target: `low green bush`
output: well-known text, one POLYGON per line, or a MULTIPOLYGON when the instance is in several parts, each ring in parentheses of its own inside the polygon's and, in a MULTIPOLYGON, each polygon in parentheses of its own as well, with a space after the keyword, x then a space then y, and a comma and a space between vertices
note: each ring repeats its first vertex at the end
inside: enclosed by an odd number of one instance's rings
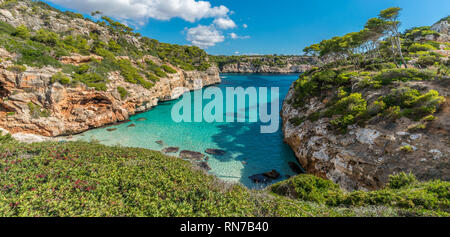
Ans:
POLYGON ((379 82, 383 85, 387 85, 393 83, 391 82, 399 81, 403 81, 403 82, 415 80, 429 80, 433 79, 434 76, 432 72, 424 70, 421 70, 413 68, 410 68, 406 69, 403 68, 399 69, 394 69, 382 70, 381 72, 374 76, 374 80, 379 82))
POLYGON ((275 184, 270 187, 271 191, 279 195, 286 196, 303 200, 317 202, 321 203, 325 203, 330 196, 334 196, 338 193, 341 193, 339 186, 335 184, 331 181, 316 177, 312 175, 299 175, 286 181, 275 184))
POLYGON ((438 181, 440 180, 425 182, 418 182, 414 175, 410 174, 402 173, 390 176, 388 184, 385 188, 375 191, 367 192, 363 191, 343 192, 336 185, 329 181, 310 175, 299 175, 288 180, 275 184, 270 187, 271 191, 279 195, 286 196, 297 199, 313 201, 323 203, 329 206, 351 206, 355 207, 362 206, 383 206, 403 208, 415 208, 422 209, 448 211, 450 207, 450 182, 438 181))
POLYGON ((22 25, 21 25, 19 26, 18 26, 12 34, 14 36, 19 37, 23 39, 27 39, 31 37, 31 34, 26 26, 22 25))
POLYGON ((96 73, 86 73, 82 74, 76 74, 73 81, 78 81, 83 83, 89 87, 94 88, 99 91, 106 91, 107 89, 106 82, 107 84, 107 79, 96 73))
POLYGON ((436 50, 439 48, 435 48, 433 45, 426 43, 413 43, 408 49, 409 52, 415 53, 419 51, 429 51, 436 50))
POLYGON ((71 80, 68 76, 60 72, 59 72, 55 74, 51 77, 51 83, 59 82, 60 83, 63 85, 67 85, 70 84, 71 80))
POLYGON ((126 97, 128 94, 128 92, 125 88, 121 87, 117 87, 117 90, 121 97, 121 99, 127 98, 126 97))
POLYGON ((0 34, 9 34, 7 35, 13 34, 16 30, 13 26, 8 23, 1 21, 0 22, 0 34))
POLYGON ((174 74, 178 72, 177 71, 171 67, 167 65, 162 65, 161 68, 166 72, 170 74, 174 74))
POLYGON ((7 66, 7 70, 12 72, 21 73, 25 72, 26 71, 26 67, 22 65, 13 65, 8 67, 7 66))
POLYGON ((1 130, 0 132, 0 144, 5 144, 9 142, 13 142, 14 141, 10 133, 8 133, 4 135, 3 136, 3 132, 1 130))
POLYGON ((418 182, 415 176, 411 173, 405 173, 403 172, 398 174, 389 176, 389 181, 387 185, 387 187, 391 188, 392 189, 398 189, 402 188, 407 187, 418 182))
POLYGON ((440 57, 433 55, 427 55, 425 56, 420 56, 417 61, 417 63, 420 67, 424 68, 435 65, 436 63, 439 64, 440 64, 441 60, 440 57))
POLYGON ((329 122, 334 126, 334 127, 342 131, 346 131, 348 125, 351 125, 357 122, 357 118, 362 116, 366 113, 367 109, 367 102, 362 98, 362 94, 358 93, 353 93, 339 100, 329 108, 325 111, 324 115, 331 118, 335 115, 340 115, 340 117, 329 122))
POLYGON ((119 60, 118 63, 120 68, 121 74, 125 79, 127 82, 135 84, 139 84, 145 88, 147 89, 151 88, 154 84, 148 81, 143 77, 138 69, 133 66, 129 60, 119 60))
POLYGON ((57 33, 49 31, 44 29, 40 29, 34 34, 36 35, 32 37, 34 41, 40 42, 52 47, 56 46, 60 41, 60 37, 57 33))
POLYGON ((417 121, 423 118, 434 114, 439 106, 441 104, 445 101, 444 97, 439 95, 438 91, 432 90, 426 93, 421 93, 417 90, 406 87, 396 89, 392 89, 391 93, 387 95, 380 98, 379 101, 383 101, 387 107, 391 107, 398 106, 401 110, 401 115, 413 119, 417 121))

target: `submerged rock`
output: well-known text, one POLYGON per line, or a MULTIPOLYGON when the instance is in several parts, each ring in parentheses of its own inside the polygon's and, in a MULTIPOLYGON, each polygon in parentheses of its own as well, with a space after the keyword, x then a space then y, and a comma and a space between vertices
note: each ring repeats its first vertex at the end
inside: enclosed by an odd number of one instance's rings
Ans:
POLYGON ((162 146, 164 145, 164 142, 161 140, 157 141, 155 143, 162 146))
POLYGON ((116 131, 118 129, 116 128, 110 128, 105 130, 109 131, 108 132, 116 131))
POLYGON ((184 150, 180 152, 180 157, 184 159, 201 160, 205 157, 205 155, 199 152, 184 150))
POLYGON ((266 184, 271 182, 271 179, 262 174, 255 174, 257 175, 250 176, 249 179, 250 179, 255 183, 266 184))
POLYGON ((165 153, 176 153, 180 150, 179 149, 178 147, 166 147, 168 148, 164 148, 163 151, 165 153))
POLYGON ((294 162, 290 162, 288 163, 292 171, 297 174, 301 174, 304 173, 303 169, 298 165, 294 162))
POLYGON ((204 152, 211 155, 213 155, 222 156, 226 154, 226 151, 218 149, 208 149, 204 152))
POLYGON ((267 177, 272 179, 276 179, 280 177, 280 172, 279 174, 276 170, 272 170, 272 171, 264 173, 263 175, 267 177))
POLYGON ((144 118, 139 118, 135 121, 146 121, 148 119, 144 118))
POLYGON ((135 124, 131 124, 127 126, 128 128, 135 127, 137 126, 135 124))
POLYGON ((202 169, 206 171, 210 171, 211 169, 211 168, 207 162, 200 162, 196 165, 202 169))

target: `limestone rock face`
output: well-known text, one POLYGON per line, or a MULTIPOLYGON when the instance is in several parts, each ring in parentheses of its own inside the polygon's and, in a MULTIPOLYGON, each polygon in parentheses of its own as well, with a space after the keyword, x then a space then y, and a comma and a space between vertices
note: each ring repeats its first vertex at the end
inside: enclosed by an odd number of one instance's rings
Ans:
POLYGON ((110 72, 107 91, 96 91, 81 84, 76 87, 64 86, 58 83, 51 83, 51 76, 59 71, 53 68, 29 68, 23 73, 9 72, 4 65, 0 63, 0 126, 12 133, 24 133, 48 136, 56 136, 80 133, 89 129, 99 127, 120 121, 127 120, 131 115, 148 110, 157 105, 159 101, 178 99, 185 91, 200 89, 204 86, 220 83, 218 69, 213 67, 205 72, 193 71, 188 72, 177 68, 177 72, 159 80, 152 89, 146 89, 139 85, 126 82, 119 72, 110 72), (118 86, 125 88, 128 92, 128 96, 122 99, 117 91, 118 86), (40 115, 36 116, 36 111, 31 111, 30 103, 38 107, 38 112, 47 112, 44 116, 40 115))
POLYGON ((73 55, 71 56, 65 56, 61 57, 60 62, 64 64, 70 64, 78 66, 81 64, 90 62, 94 59, 100 61, 104 60, 103 59, 102 57, 95 55, 86 56, 78 55, 73 55))
MULTIPOLYGON (((132 115, 148 110, 162 101, 178 99, 184 92, 197 89, 220 82, 219 71, 217 67, 211 67, 206 72, 194 71, 187 71, 171 66, 177 71, 156 82, 152 88, 147 89, 139 85, 126 82, 119 72, 115 71, 109 72, 106 91, 96 91, 80 83, 76 86, 62 85, 57 82, 52 83, 51 77, 62 70, 49 67, 39 68, 27 67, 25 72, 19 73, 6 70, 13 64, 15 55, 0 47, 0 128, 4 128, 13 134, 23 133, 47 136, 56 136, 79 133, 88 129, 126 120, 132 115), (123 99, 116 88, 121 87, 127 90, 127 96, 123 99)), ((44 28, 48 30, 66 35, 81 36, 88 36, 95 32, 101 41, 117 40, 119 36, 110 32, 108 28, 92 21, 68 14, 39 7, 33 9, 32 1, 17 1, 14 6, 7 9, 0 9, 0 20, 8 23, 15 27, 23 25, 34 31, 44 28)), ((99 55, 90 55, 86 56, 74 54, 69 56, 64 56, 59 59, 62 64, 80 65, 94 60, 104 60, 99 55)), ((138 49, 143 49, 144 47, 136 35, 126 35, 125 40, 138 49)), ((159 65, 164 63, 154 56, 146 56, 141 60, 150 59, 159 65)), ((135 64, 139 63, 127 58, 135 64)))
POLYGON ((450 40, 450 25, 448 21, 444 20, 434 24, 431 28, 431 30, 433 30, 439 33, 440 35, 438 39, 437 40, 441 42, 449 42, 450 40))
MULTIPOLYGON (((286 66, 270 66, 268 65, 256 66, 251 62, 244 62, 246 61, 236 63, 228 64, 224 65, 220 67, 220 72, 223 73, 302 73, 312 68, 313 66, 318 64, 318 60, 312 57, 300 56, 293 56, 286 59, 286 66)), ((261 57, 249 56, 254 59, 265 60, 264 56, 261 57)))
MULTIPOLYGON (((414 88, 431 89, 437 90, 442 95, 446 97, 446 101, 435 115, 437 119, 427 125, 427 129, 420 132, 412 132, 408 128, 417 123, 406 118, 402 118, 395 123, 384 121, 376 121, 364 127, 355 126, 349 126, 347 134, 338 134, 330 127, 329 118, 323 118, 314 122, 307 120, 298 126, 294 125, 291 119, 309 115, 320 110, 325 107, 324 100, 313 99, 302 109, 298 109, 288 102, 294 97, 294 90, 292 86, 282 107, 283 129, 285 140, 293 149, 298 160, 307 172, 336 182, 343 188, 349 190, 373 190, 383 187, 391 174, 401 172, 412 172, 420 179, 426 180, 433 179, 450 180, 450 112, 449 93, 450 83, 445 81, 439 82, 412 82, 409 86, 414 88), (401 151, 400 147, 408 145, 414 148, 412 152, 401 151)), ((380 92, 375 91, 369 97, 377 98, 380 92)))

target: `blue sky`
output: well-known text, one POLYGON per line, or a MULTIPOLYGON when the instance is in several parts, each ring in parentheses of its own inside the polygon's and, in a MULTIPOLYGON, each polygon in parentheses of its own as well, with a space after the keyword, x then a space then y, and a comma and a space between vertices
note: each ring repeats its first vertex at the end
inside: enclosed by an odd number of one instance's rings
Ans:
POLYGON ((227 55, 242 54, 301 54, 304 47, 331 37, 362 29, 366 21, 372 17, 376 17, 380 10, 393 6, 399 6, 403 9, 401 17, 402 29, 418 26, 430 25, 450 14, 450 0, 442 0, 320 0, 212 0, 208 1, 188 0, 96 0, 47 0, 51 5, 61 9, 72 9, 78 12, 88 13, 94 10, 99 10, 111 17, 138 28, 138 32, 144 35, 164 42, 189 45, 193 44, 201 47, 211 54, 223 54, 227 55))

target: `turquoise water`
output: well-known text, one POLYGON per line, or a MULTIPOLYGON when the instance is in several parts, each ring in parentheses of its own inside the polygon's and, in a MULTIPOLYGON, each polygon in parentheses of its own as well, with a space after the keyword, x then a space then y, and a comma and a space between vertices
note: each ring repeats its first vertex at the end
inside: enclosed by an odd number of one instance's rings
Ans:
MULTIPOLYGON (((281 118, 278 132, 270 134, 264 134, 260 133, 261 122, 253 123, 232 123, 220 122, 208 123, 204 122, 196 123, 177 123, 171 120, 171 109, 178 100, 162 103, 150 111, 136 115, 130 118, 131 122, 110 127, 91 130, 77 136, 76 139, 90 141, 94 139, 105 145, 116 145, 146 148, 159 151, 166 147, 178 147, 182 150, 188 150, 202 152, 209 148, 227 150, 226 156, 209 156, 208 164, 213 169, 209 172, 226 181, 233 182, 239 182, 251 188, 258 188, 248 177, 252 175, 267 172, 275 169, 282 175, 278 181, 285 179, 289 175, 295 175, 289 168, 288 162, 296 160, 294 154, 288 145, 283 142, 283 136, 281 126, 281 118), (164 146, 157 144, 159 140, 164 141, 164 146), (111 128, 118 128, 114 131, 106 131, 111 128), (145 118, 145 121, 136 121, 140 118, 145 118), (127 126, 134 123, 136 127, 127 126)), ((280 110, 282 101, 293 81, 297 79, 299 75, 233 74, 222 74, 222 83, 216 86, 225 93, 225 87, 241 87, 245 88, 252 87, 279 87, 280 97, 279 102, 280 110)), ((245 106, 247 110, 247 118, 249 109, 257 108, 257 104, 251 104, 247 102, 245 106)), ((270 105, 275 100, 275 96, 270 95, 266 102, 270 105)), ((204 100, 203 105, 207 104, 211 100, 204 100)), ((231 115, 223 112, 224 118, 231 115)), ((278 115, 279 111, 273 111, 278 115)), ((194 92, 189 92, 192 96, 194 92)), ((179 154, 171 154, 176 156, 179 154)))

